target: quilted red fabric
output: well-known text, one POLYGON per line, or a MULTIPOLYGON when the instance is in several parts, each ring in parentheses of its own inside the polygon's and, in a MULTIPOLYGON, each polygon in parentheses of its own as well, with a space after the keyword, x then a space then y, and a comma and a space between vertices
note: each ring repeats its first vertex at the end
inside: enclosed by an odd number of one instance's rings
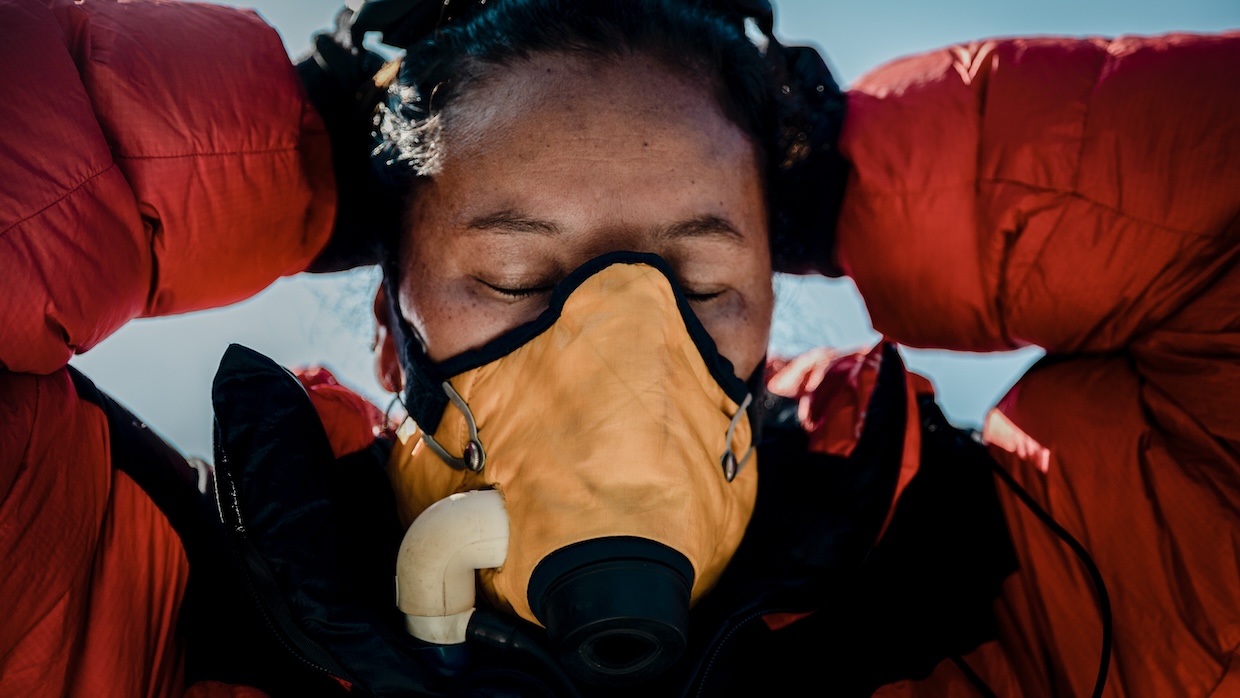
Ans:
MULTIPOLYGON (((840 222, 838 257, 863 294, 877 330, 906 345, 994 351, 1036 343, 1050 354, 1015 386, 986 426, 995 454, 1049 512, 1089 549, 1111 590, 1115 638, 1107 696, 1240 696, 1240 305, 1240 33, 1104 39, 1010 39, 959 46, 896 61, 861 79, 852 90, 840 149, 854 165, 840 222)), ((1087 695, 1093 684, 1101 645, 1099 613, 1088 577, 1066 548, 1000 485, 1022 570, 1006 586, 1001 612, 1001 639, 966 660, 1002 696, 1087 695)), ((976 695, 971 682, 949 661, 925 684, 888 687, 881 695, 976 695)))
POLYGON ((0 60, 6 67, 3 99, 0 103, 0 248, 5 270, 0 280, 0 370, 47 374, 66 364, 72 353, 85 351, 135 316, 172 314, 222 305, 254 295, 280 276, 301 271, 327 241, 336 211, 329 142, 318 116, 310 106, 277 34, 254 14, 219 6, 98 0, 0 0, 0 25, 13 29, 0 44, 0 60))
POLYGON ((182 656, 172 640, 189 570, 182 543, 162 512, 133 480, 111 463, 107 420, 99 407, 79 398, 66 368, 46 376, 0 372, 0 552, 5 567, 0 577, 0 599, 4 599, 5 613, 0 626, 0 686, 6 696, 178 695, 183 691, 182 656))
MULTIPOLYGON (((1053 359, 1034 368, 1008 395, 986 428, 996 456, 1092 554, 1108 583, 1116 616, 1109 696, 1240 696, 1240 267, 1240 34, 1141 38, 1000 40, 950 48, 888 64, 854 85, 840 150, 854 163, 838 230, 838 260, 857 283, 881 332, 905 344, 975 350, 1043 345, 1053 359)), ((63 365, 135 316, 182 312, 236 301, 305 266, 327 240, 334 212, 328 143, 274 32, 251 13, 190 4, 0 0, 0 26, 15 27, 0 44, 6 94, 0 101, 0 384, 0 560, 37 561, 7 566, 0 583, 8 614, 0 625, 0 683, 13 695, 176 695, 183 689, 173 623, 186 576, 184 555, 164 516, 109 459, 107 428, 97 408, 77 398, 63 365)), ((1101 632, 1092 588, 1072 555, 1003 488, 999 488, 1021 564, 999 604, 1000 639, 964 658, 999 696, 1083 695, 1092 683, 1101 632)), ((820 448, 847 452, 873 368, 866 358, 822 355, 785 375, 820 448)), ((311 389, 342 454, 363 442, 373 423, 329 380, 311 389)), ((880 695, 974 695, 976 690, 955 665, 946 662, 926 681, 885 687, 880 695)), ((213 683, 195 687, 196 695, 254 694, 213 683)))
MULTIPOLYGON (((336 210, 328 139, 319 118, 310 106, 277 34, 251 12, 197 4, 0 0, 0 61, 5 67, 0 104, 0 493, 0 595, 5 609, 0 635, 0 692, 6 695, 171 696, 185 691, 175 622, 189 569, 180 540, 148 496, 110 460, 108 424, 98 407, 78 397, 64 367, 74 352, 88 349, 135 316, 175 313, 221 305, 253 295, 280 276, 301 271, 326 242, 336 210)), ((196 695, 217 695, 233 689, 205 686, 196 695)))

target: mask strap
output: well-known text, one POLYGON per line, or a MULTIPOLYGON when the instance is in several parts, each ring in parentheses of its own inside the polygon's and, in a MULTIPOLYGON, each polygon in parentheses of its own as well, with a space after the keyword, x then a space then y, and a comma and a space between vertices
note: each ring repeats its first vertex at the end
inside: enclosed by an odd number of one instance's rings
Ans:
POLYGON ((399 392, 393 395, 393 396, 384 412, 384 424, 390 426, 394 431, 398 431, 411 417, 407 407, 401 397, 399 392), (405 412, 405 416, 399 424, 393 424, 391 415, 393 408, 399 403, 405 412))
POLYGON ((484 448, 479 438, 475 419, 468 405, 447 380, 441 386, 451 402, 464 415, 469 431, 469 442, 465 447, 462 457, 458 458, 448 453, 434 438, 429 432, 423 431, 422 437, 428 448, 449 466, 459 470, 468 470, 475 473, 483 470, 486 456, 484 448))
POLYGON ((747 393, 743 401, 736 412, 732 417, 726 436, 726 449, 721 458, 721 464, 725 478, 728 482, 732 482, 741 469, 747 462, 755 450, 752 444, 739 461, 732 450, 732 442, 736 428, 741 418, 747 414, 747 409, 753 400, 752 393, 747 393))

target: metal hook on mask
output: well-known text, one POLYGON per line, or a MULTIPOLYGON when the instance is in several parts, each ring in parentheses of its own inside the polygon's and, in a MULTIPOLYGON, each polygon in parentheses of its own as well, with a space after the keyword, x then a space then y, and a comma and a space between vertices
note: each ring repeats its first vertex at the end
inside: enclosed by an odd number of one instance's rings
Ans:
POLYGON ((389 402, 384 412, 384 424, 394 431, 398 431, 405 423, 411 419, 408 408, 401 397, 400 393, 396 393, 389 402), (399 424, 393 424, 391 415, 393 408, 399 403, 406 414, 399 424))
POLYGON ((725 478, 728 482, 732 482, 741 469, 747 462, 756 448, 752 444, 739 461, 732 450, 732 443, 735 430, 742 416, 747 415, 747 409, 752 401, 752 394, 746 394, 745 398, 732 418, 726 436, 726 449, 721 458, 721 464, 725 478))
POLYGON ((454 389, 448 381, 443 381, 442 387, 449 399, 463 415, 469 430, 469 442, 465 447, 462 457, 458 458, 448 453, 434 438, 430 433, 423 431, 422 439, 431 450, 435 454, 449 466, 459 470, 468 470, 472 472, 481 472, 484 466, 486 455, 482 444, 479 438, 475 419, 468 405, 454 389))

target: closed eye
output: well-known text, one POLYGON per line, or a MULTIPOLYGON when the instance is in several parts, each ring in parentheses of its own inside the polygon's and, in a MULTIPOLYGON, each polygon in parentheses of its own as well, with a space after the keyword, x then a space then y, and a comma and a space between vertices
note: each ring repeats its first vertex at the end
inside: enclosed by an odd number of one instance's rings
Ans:
POLYGON ((721 289, 720 291, 708 293, 695 293, 686 291, 685 294, 686 298, 691 302, 707 302, 715 299, 721 296, 725 291, 721 289))
POLYGON ((547 285, 526 287, 508 287, 500 286, 478 279, 482 284, 498 294, 509 298, 518 299, 527 298, 550 292, 554 286, 547 285))

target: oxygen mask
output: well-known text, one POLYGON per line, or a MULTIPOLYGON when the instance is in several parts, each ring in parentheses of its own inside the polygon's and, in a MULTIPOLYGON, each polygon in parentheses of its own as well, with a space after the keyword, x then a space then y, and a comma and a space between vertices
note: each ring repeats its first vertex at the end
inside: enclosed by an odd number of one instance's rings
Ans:
MULTIPOLYGON (((614 253, 588 262, 557 285, 543 315, 476 350, 424 367, 439 383, 441 412, 414 416, 401 430, 389 470, 402 519, 407 525, 443 499, 442 510, 461 504, 459 494, 484 489, 502 512, 468 516, 446 530, 463 531, 471 550, 489 550, 476 586, 493 607, 546 628, 556 658, 577 678, 593 684, 625 684, 653 677, 674 664, 686 647, 688 608, 712 587, 738 547, 753 510, 757 486, 749 391, 698 321, 664 260, 652 254, 614 253)), ((414 603, 402 593, 402 610, 414 603)))

